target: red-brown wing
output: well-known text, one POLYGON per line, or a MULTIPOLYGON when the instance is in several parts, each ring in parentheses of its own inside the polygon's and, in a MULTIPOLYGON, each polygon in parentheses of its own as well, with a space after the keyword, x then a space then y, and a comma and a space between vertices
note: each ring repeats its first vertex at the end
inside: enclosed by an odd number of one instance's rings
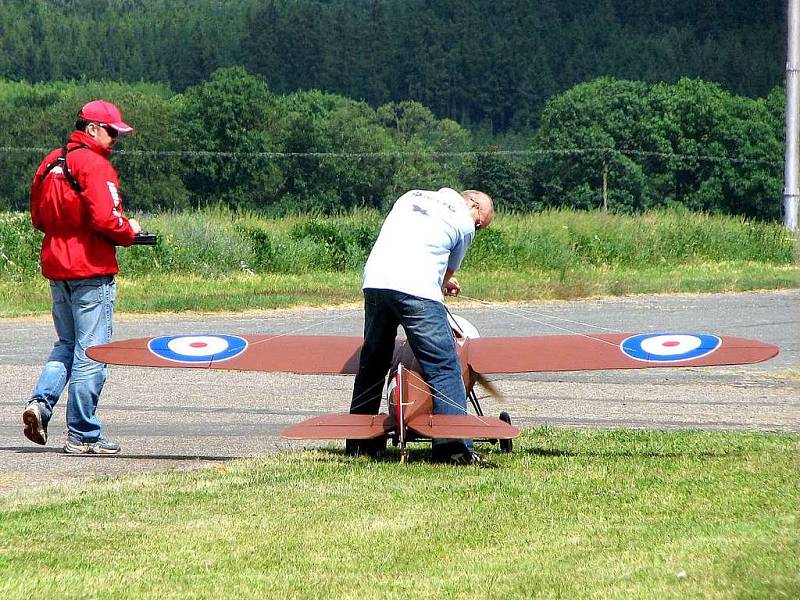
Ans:
POLYGON ((489 417, 469 415, 450 415, 429 414, 415 416, 407 422, 407 428, 422 436, 434 439, 443 438, 468 439, 510 439, 516 437, 520 434, 520 430, 513 426, 499 419, 489 417))
POLYGON ((156 367, 187 368, 199 368, 316 374, 356 374, 358 365, 359 354, 363 339, 355 336, 344 336, 218 335, 186 335, 131 339, 95 346, 87 350, 87 355, 94 360, 111 364, 156 367))
POLYGON ((469 340, 466 352, 469 365, 478 373, 507 373, 679 367, 745 364, 765 361, 777 355, 779 351, 777 346, 743 338, 697 334, 640 334, 556 335, 551 336, 478 338, 469 340))
POLYGON ((393 431, 395 426, 394 420, 388 415, 366 415, 342 413, 317 416, 283 429, 282 436, 288 439, 370 439, 387 435, 393 431))

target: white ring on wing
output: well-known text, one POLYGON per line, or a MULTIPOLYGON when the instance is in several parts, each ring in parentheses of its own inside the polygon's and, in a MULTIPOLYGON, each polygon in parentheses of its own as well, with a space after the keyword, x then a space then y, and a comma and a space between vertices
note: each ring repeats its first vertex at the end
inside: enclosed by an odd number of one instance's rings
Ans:
POLYGON ((184 336, 174 338, 168 342, 167 347, 177 355, 189 356, 196 357, 209 356, 222 353, 230 346, 226 339, 214 336, 184 336))

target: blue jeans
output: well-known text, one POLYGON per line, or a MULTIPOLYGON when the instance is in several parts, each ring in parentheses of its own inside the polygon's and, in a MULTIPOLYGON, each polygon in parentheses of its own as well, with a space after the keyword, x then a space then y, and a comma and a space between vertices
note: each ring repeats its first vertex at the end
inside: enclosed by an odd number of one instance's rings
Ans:
MULTIPOLYGON (((383 383, 391 367, 398 325, 402 326, 415 356, 433 393, 433 410, 435 414, 466 415, 466 395, 454 338, 444 305, 437 301, 421 298, 392 289, 364 289, 365 307, 365 319, 364 342, 360 355, 359 369, 356 375, 350 412, 360 414, 377 414, 380 406, 383 383)), ((442 439, 433 441, 434 446, 454 441, 442 439)), ((473 448, 471 439, 462 442, 469 449, 473 448)))
POLYGON ((53 409, 68 381, 67 424, 69 434, 85 442, 95 442, 100 436, 101 424, 96 415, 97 404, 106 379, 106 365, 92 360, 86 356, 86 349, 92 346, 109 342, 112 336, 112 320, 116 289, 113 275, 78 280, 62 281, 50 281, 52 304, 52 317, 58 338, 32 394, 32 400, 40 403, 43 421, 47 423, 52 416, 53 409))

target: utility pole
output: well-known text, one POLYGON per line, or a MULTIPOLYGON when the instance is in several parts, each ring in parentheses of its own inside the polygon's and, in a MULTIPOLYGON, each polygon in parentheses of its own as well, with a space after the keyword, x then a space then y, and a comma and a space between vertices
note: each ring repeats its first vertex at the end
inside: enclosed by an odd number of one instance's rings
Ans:
POLYGON ((798 200, 800 196, 800 188, 797 183, 800 173, 798 147, 800 140, 800 0, 788 0, 787 29, 786 100, 786 134, 784 184, 784 223, 787 229, 797 232, 798 226, 798 200))

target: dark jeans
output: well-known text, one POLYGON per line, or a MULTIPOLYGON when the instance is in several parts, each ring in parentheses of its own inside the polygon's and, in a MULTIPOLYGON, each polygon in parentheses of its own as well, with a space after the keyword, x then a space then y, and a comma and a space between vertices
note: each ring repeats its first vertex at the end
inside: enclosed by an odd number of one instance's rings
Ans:
MULTIPOLYGON (((378 414, 384 380, 391 367, 398 325, 402 325, 414 354, 433 393, 433 409, 435 414, 466 414, 466 397, 455 342, 444 305, 439 302, 414 296, 398 291, 382 289, 365 289, 365 319, 364 344, 361 351, 359 367, 355 381, 350 412, 360 414, 378 414)), ((464 445, 471 450, 472 440, 463 440, 464 445)), ((452 440, 434 440, 435 446, 452 440)))

